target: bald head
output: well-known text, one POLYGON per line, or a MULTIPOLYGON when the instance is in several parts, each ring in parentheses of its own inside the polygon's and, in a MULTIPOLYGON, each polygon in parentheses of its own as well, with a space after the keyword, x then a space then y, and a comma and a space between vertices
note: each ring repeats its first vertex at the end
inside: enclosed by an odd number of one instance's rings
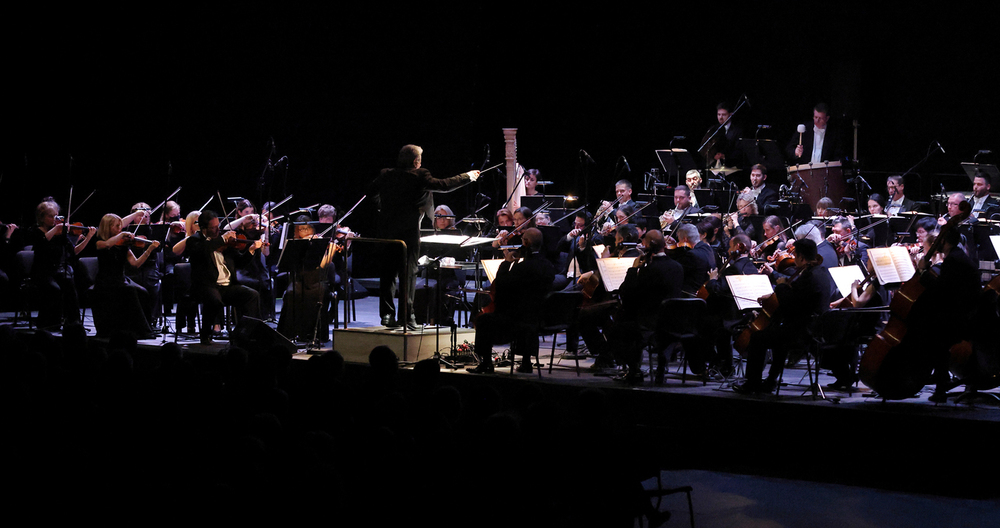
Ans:
POLYGON ((643 245, 647 248, 647 252, 654 255, 663 251, 665 247, 665 241, 662 232, 658 230, 649 230, 643 238, 643 245))
POLYGON ((542 242, 542 234, 540 230, 536 228, 530 228, 525 230, 522 236, 522 244, 527 247, 532 251, 537 251, 541 248, 542 242))

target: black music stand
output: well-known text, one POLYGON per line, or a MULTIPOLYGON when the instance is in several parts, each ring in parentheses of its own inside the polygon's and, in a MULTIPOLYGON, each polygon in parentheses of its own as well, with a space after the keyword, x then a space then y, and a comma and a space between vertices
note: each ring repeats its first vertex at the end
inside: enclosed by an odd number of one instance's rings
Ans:
MULTIPOLYGON (((329 240, 322 238, 315 239, 290 239, 286 240, 279 256, 277 267, 278 271, 288 273, 290 278, 289 283, 292 287, 292 312, 296 318, 300 316, 300 308, 296 299, 295 286, 298 274, 308 266, 318 268, 329 244, 329 240)), ((314 352, 322 349, 322 343, 318 341, 318 332, 319 324, 322 320, 322 312, 324 308, 324 303, 321 299, 317 306, 316 321, 311 338, 307 345, 307 352, 314 352)))
POLYGON ((673 148, 671 149, 665 149, 655 150, 655 154, 659 160, 662 167, 668 184, 672 176, 676 185, 683 183, 680 174, 685 174, 690 170, 696 170, 697 166, 690 152, 686 149, 673 148))

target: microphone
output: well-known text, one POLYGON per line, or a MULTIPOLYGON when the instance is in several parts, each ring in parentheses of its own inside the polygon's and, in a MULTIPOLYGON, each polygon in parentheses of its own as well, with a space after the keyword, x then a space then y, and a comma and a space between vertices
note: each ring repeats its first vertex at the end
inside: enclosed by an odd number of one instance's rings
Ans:
MULTIPOLYGON (((770 125, 758 124, 757 127, 759 129, 770 129, 771 127, 770 125)), ((803 131, 804 133, 804 130, 803 131)))
POLYGON ((241 201, 245 199, 245 198, 237 196, 233 197, 227 197, 227 200, 232 201, 241 201))
POLYGON ((627 159, 623 154, 622 158, 626 169, 630 173, 631 173, 631 169, 627 161, 627 159))
POLYGON ((580 149, 580 153, 584 160, 585 158, 589 163, 596 164, 596 163, 593 159, 584 149, 580 149))
POLYGON ((935 140, 935 142, 938 148, 941 150, 942 154, 944 154, 946 153, 942 146, 941 146, 940 142, 935 140))

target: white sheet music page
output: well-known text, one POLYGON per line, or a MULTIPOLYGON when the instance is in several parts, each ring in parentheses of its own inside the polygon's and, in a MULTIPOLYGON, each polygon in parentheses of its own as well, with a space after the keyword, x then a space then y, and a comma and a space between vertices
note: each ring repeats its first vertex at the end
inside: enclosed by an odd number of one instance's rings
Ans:
POLYGON ((731 275, 726 278, 739 310, 754 309, 758 309, 762 307, 756 300, 760 298, 773 293, 773 288, 767 275, 760 274, 758 275, 731 275))
POLYGON ((851 286, 855 280, 863 282, 865 279, 864 274, 859 265, 851 265, 849 266, 844 266, 829 268, 829 272, 842 296, 846 297, 850 295, 851 286))
POLYGON ((598 272, 605 287, 608 292, 612 292, 618 290, 625 279, 627 271, 636 259, 631 257, 621 258, 612 258, 597 259, 598 272))

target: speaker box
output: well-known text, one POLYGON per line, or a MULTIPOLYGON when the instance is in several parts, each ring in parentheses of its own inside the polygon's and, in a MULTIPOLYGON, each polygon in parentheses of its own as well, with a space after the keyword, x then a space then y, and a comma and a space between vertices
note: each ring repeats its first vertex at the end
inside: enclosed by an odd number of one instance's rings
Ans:
POLYGON ((250 352, 265 353, 272 347, 276 345, 287 351, 290 355, 296 353, 297 349, 293 343, 261 320, 247 316, 243 316, 231 334, 230 339, 231 344, 250 352))

